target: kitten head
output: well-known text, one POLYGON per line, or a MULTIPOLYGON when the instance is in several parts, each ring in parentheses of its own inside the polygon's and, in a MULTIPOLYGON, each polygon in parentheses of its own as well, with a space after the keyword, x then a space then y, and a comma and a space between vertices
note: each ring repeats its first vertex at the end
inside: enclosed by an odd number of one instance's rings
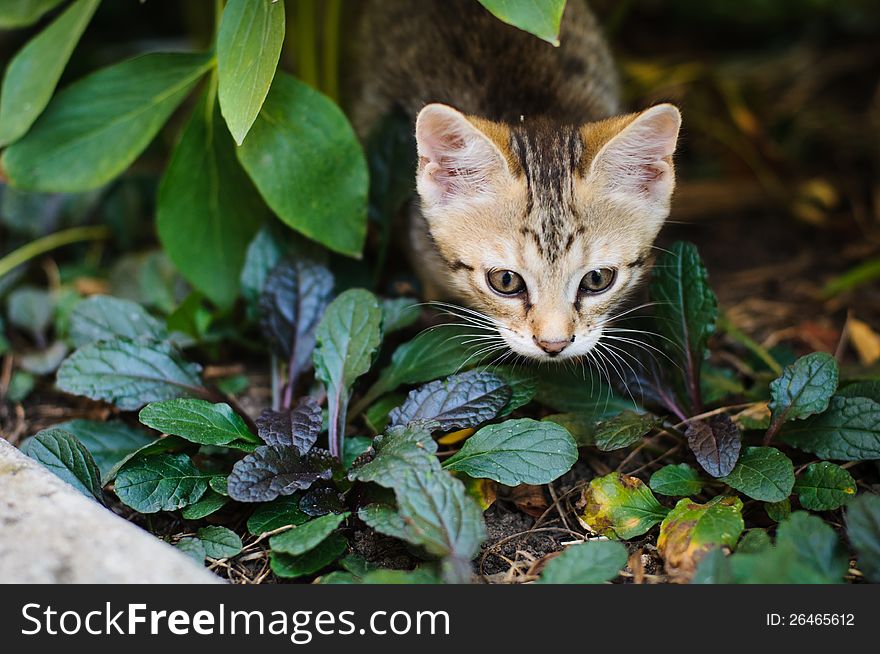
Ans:
POLYGON ((419 161, 417 183, 422 212, 438 255, 448 264, 444 286, 468 306, 489 318, 512 351, 536 359, 562 359, 585 355, 597 343, 604 326, 644 275, 654 240, 669 212, 674 183, 673 156, 681 120, 678 109, 666 103, 641 112, 575 127, 546 122, 506 125, 464 115, 447 105, 430 104, 419 113, 416 126, 419 161))

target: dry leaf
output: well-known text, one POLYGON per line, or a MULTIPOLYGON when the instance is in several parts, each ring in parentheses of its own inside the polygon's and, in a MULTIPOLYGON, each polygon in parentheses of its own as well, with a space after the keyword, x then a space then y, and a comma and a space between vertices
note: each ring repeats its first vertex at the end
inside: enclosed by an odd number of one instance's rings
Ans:
POLYGON ((862 321, 854 318, 850 318, 847 324, 848 334, 861 363, 864 365, 871 365, 880 360, 880 336, 869 325, 862 321))

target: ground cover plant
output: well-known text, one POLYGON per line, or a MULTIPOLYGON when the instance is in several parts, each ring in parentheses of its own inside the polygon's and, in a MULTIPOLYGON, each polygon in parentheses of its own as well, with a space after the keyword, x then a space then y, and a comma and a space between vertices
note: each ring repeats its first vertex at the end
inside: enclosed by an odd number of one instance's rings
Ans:
MULTIPOLYGON (((197 22, 205 48, 173 53, 151 52, 99 67, 56 88, 91 19, 112 22, 133 10, 91 0, 31 0, 0 9, 0 26, 30 28, 9 61, 0 95, 3 245, 0 250, 2 434, 81 492, 142 526, 235 582, 399 583, 539 582, 826 583, 880 581, 880 337, 851 314, 829 347, 813 330, 776 343, 747 334, 717 295, 697 245, 672 238, 660 248, 644 298, 621 312, 587 361, 539 367, 492 350, 486 325, 454 305, 420 303, 412 278, 394 254, 392 220, 411 195, 413 158, 407 122, 390 115, 362 147, 338 104, 345 3, 217 1, 211 20, 197 22), (154 228, 160 248, 142 251, 154 228)), ((564 4, 480 0, 496 16, 553 43, 564 4)), ((871 250, 815 294, 830 303, 870 290, 871 250)))

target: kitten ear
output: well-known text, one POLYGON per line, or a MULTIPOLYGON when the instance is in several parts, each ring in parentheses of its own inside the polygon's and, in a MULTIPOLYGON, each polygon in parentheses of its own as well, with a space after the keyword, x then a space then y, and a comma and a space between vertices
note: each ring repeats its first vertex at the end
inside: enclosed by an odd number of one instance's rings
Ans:
POLYGON ((427 105, 420 111, 416 123, 416 136, 419 159, 417 188, 424 202, 444 204, 463 199, 474 199, 492 194, 492 182, 497 174, 508 171, 507 162, 498 147, 463 114, 449 106, 435 103, 427 105))
POLYGON ((671 158, 675 150, 681 121, 680 111, 671 104, 660 104, 645 110, 603 146, 592 162, 590 171, 608 192, 625 200, 647 203, 654 208, 667 209, 674 186, 674 170, 671 158))

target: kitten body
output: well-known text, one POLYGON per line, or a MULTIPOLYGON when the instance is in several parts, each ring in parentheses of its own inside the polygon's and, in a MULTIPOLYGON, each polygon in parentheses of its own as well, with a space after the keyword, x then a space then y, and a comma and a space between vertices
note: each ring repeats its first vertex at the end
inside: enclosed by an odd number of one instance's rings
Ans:
POLYGON ((538 359, 575 357, 589 353, 601 336, 604 325, 640 281, 650 257, 651 245, 667 215, 675 177, 671 161, 680 122, 677 109, 663 104, 638 114, 619 116, 618 84, 609 50, 589 9, 580 0, 568 0, 557 48, 498 20, 473 0, 369 0, 361 17, 359 92, 353 107, 354 126, 364 135, 384 114, 401 109, 414 120, 419 159, 416 175, 420 201, 410 212, 407 236, 412 261, 429 297, 453 299, 482 314, 480 320, 496 329, 504 344, 518 354, 538 359))

